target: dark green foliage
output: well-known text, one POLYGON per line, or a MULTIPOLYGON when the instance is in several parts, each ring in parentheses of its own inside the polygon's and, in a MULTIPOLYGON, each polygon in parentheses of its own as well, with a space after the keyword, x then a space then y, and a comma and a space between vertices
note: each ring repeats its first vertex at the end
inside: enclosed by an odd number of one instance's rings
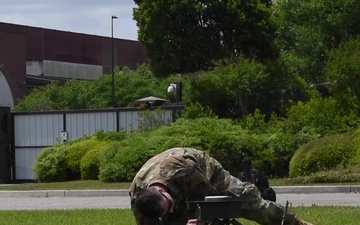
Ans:
POLYGON ((288 140, 289 144, 278 144, 284 138, 288 138, 287 136, 275 135, 275 137, 264 135, 258 135, 242 128, 240 124, 235 123, 231 120, 227 119, 208 118, 207 117, 195 119, 180 119, 170 126, 165 126, 143 133, 133 133, 126 139, 120 142, 106 157, 102 162, 100 170, 100 179, 106 181, 130 181, 137 171, 148 158, 167 149, 174 147, 190 147, 206 151, 222 163, 223 167, 234 174, 238 174, 241 170, 241 162, 246 159, 252 161, 254 166, 266 172, 266 174, 279 175, 287 174, 288 163, 297 146, 302 141, 297 141, 295 136, 292 141, 288 140))
POLYGON ((298 102, 295 104, 288 110, 286 122, 286 132, 289 132, 291 134, 295 134, 302 131, 310 132, 314 132, 320 136, 333 133, 346 132, 351 130, 357 127, 357 122, 358 120, 356 114, 352 111, 348 109, 341 108, 341 102, 334 98, 322 98, 318 95, 312 98, 307 102, 298 102))
POLYGON ((147 148, 147 144, 141 136, 136 138, 132 138, 132 141, 126 141, 126 143, 116 144, 114 145, 104 160, 100 167, 100 172, 99 176, 100 180, 105 181, 131 181, 132 179, 144 162, 150 158, 154 153, 147 148))
POLYGON ((205 107, 200 104, 201 103, 196 102, 196 103, 186 106, 186 108, 184 118, 187 119, 193 119, 205 117, 214 118, 216 118, 216 116, 208 106, 205 107))
POLYGON ((316 172, 305 176, 300 176, 289 178, 285 180, 285 183, 290 185, 309 184, 313 184, 320 183, 318 184, 331 183, 343 183, 358 182, 360 179, 359 167, 354 167, 350 166, 350 168, 342 169, 336 169, 325 171, 316 172))
POLYGON ((33 169, 36 175, 35 179, 38 181, 43 182, 62 181, 67 180, 68 176, 68 167, 66 159, 66 156, 69 150, 70 145, 63 144, 61 145, 55 145, 51 147, 45 148, 40 154, 37 159, 33 169))
POLYGON ((310 142, 304 145, 296 152, 291 160, 290 165, 290 170, 289 172, 291 177, 306 175, 308 175, 314 172, 322 171, 326 171, 332 169, 346 168, 352 161, 356 154, 357 147, 355 145, 355 141, 356 135, 349 133, 344 134, 340 134, 323 137, 310 142))
POLYGON ((102 143, 98 143, 100 142, 94 138, 87 138, 82 141, 70 145, 69 151, 67 153, 66 158, 69 171, 69 178, 72 179, 80 179, 81 175, 80 164, 83 157, 86 153, 93 149, 96 149, 102 146, 102 143))
POLYGON ((62 144, 58 144, 43 150, 39 156, 33 169, 36 175, 36 180, 43 182, 48 182, 72 180, 83 179, 98 179, 99 167, 100 162, 106 152, 108 151, 112 144, 116 142, 115 138, 124 139, 124 133, 115 134, 112 132, 107 135, 106 133, 99 131, 94 136, 82 138, 62 144))
POLYGON ((106 153, 111 149, 111 145, 115 143, 115 141, 100 141, 100 143, 95 145, 92 150, 88 151, 81 159, 80 165, 81 179, 85 180, 88 179, 99 179, 99 171, 100 163, 106 153))
POLYGON ((256 110, 254 114, 246 117, 246 119, 241 122, 244 128, 254 135, 258 136, 257 138, 262 141, 262 146, 261 151, 258 152, 258 157, 252 161, 253 166, 262 170, 269 176, 278 176, 282 177, 288 175, 288 171, 289 163, 293 155, 300 146, 316 138, 317 134, 311 131, 303 130, 296 133, 290 133, 288 130, 288 126, 287 122, 273 115, 267 122, 264 115, 257 110, 256 110))
POLYGON ((326 70, 326 75, 328 79, 332 84, 330 87, 331 93, 333 97, 339 100, 339 108, 343 109, 355 109, 359 116, 360 110, 360 88, 359 90, 360 82, 360 37, 358 37, 351 39, 347 42, 343 43, 338 49, 333 49, 330 53, 330 58, 327 63, 326 70))
POLYGON ((280 87, 272 87, 271 93, 267 88, 272 81, 271 77, 267 70, 266 66, 253 60, 242 58, 235 62, 227 65, 220 66, 210 72, 204 73, 198 76, 194 77, 191 81, 189 89, 189 98, 190 102, 195 103, 197 102, 204 106, 209 107, 215 114, 221 118, 231 118, 235 119, 240 118, 244 118, 248 115, 253 113, 257 107, 261 110, 270 108, 271 102, 275 105, 275 100, 273 103, 271 98, 276 96, 276 92, 280 92, 280 87))
POLYGON ((208 69, 213 67, 215 62, 221 60, 226 60, 232 57, 236 57, 241 53, 251 58, 267 59, 275 55, 272 43, 274 30, 270 20, 270 10, 267 5, 259 1, 218 1, 214 0, 208 1, 199 1, 179 0, 168 2, 154 0, 152 1, 137 1, 138 7, 134 11, 134 17, 139 28, 139 40, 145 45, 150 62, 151 69, 158 76, 166 77, 170 74, 195 72, 208 69))
MULTIPOLYGON (((55 110, 78 109, 85 109, 106 108, 111 107, 112 102, 111 83, 111 76, 105 75, 94 81, 85 81, 71 80, 62 85, 54 83, 34 90, 17 104, 15 110, 18 111, 36 111, 55 110)), ((167 99, 169 97, 166 91, 169 84, 180 81, 184 82, 184 101, 186 98, 186 80, 178 77, 171 77, 161 81, 154 76, 145 65, 140 67, 135 71, 131 71, 124 67, 122 71, 116 70, 115 75, 115 92, 116 106, 119 107, 133 106, 135 100, 150 96, 154 96, 167 99)))
POLYGON ((172 122, 173 121, 166 121, 166 119, 164 117, 164 110, 160 108, 154 111, 152 111, 148 110, 139 112, 139 121, 138 130, 141 131, 145 131, 149 130, 168 124, 172 122))
POLYGON ((325 64, 328 58, 328 54, 331 49, 338 47, 341 43, 346 42, 349 38, 354 37, 360 33, 360 29, 358 25, 360 21, 358 16, 360 12, 360 2, 352 0, 341 0, 337 1, 329 0, 279 0, 274 2, 272 18, 276 26, 277 34, 276 43, 281 52, 281 58, 285 64, 289 68, 289 72, 294 75, 298 75, 302 77, 308 82, 315 83, 325 82, 325 76, 324 72, 325 64))
POLYGON ((94 135, 96 139, 103 141, 118 141, 122 140, 126 138, 126 133, 121 131, 122 132, 106 132, 103 130, 100 130, 96 131, 95 135, 94 135))
POLYGON ((217 159, 223 166, 226 169, 232 174, 237 174, 241 171, 242 167, 242 163, 244 160, 248 160, 252 161, 255 166, 263 168, 261 164, 256 162, 264 150, 263 146, 263 141, 260 136, 246 134, 246 132, 239 133, 234 130, 225 130, 217 129, 212 134, 208 144, 209 146, 209 150, 210 155, 217 159))

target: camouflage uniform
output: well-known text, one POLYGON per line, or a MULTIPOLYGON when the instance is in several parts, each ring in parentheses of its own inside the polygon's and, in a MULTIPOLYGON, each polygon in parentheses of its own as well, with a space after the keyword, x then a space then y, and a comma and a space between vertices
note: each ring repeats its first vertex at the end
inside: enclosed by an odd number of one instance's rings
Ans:
MULTIPOLYGON (((258 190, 255 185, 247 182, 243 182, 231 175, 222 166, 219 162, 204 152, 189 148, 172 148, 157 155, 146 162, 136 175, 130 187, 130 196, 132 209, 138 225, 159 225, 157 224, 185 225, 188 220, 189 211, 185 200, 200 200, 209 195, 230 195, 244 201, 244 205, 241 209, 244 218, 255 221, 264 225, 280 225, 284 211, 284 207, 274 202, 268 201, 262 199, 258 190), (154 220, 150 220, 141 215, 134 207, 133 208, 137 191, 156 183, 164 184, 168 189, 169 194, 173 197, 175 204, 174 213, 170 214, 161 221, 158 219, 154 220)), ((288 213, 285 220, 285 225, 291 225, 295 224, 296 218, 292 213, 288 213)))

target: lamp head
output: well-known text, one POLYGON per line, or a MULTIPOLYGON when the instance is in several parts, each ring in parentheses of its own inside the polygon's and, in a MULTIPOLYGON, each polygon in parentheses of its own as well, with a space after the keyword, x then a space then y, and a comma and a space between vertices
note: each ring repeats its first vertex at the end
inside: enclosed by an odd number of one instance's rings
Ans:
POLYGON ((167 87, 167 91, 169 94, 173 94, 175 92, 176 88, 176 84, 170 84, 168 88, 167 87))

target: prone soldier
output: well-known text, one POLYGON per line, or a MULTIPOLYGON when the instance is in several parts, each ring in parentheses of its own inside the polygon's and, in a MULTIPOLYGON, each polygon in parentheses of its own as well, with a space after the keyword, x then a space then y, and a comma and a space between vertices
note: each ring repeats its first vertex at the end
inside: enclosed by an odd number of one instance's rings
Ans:
MULTIPOLYGON (((203 200, 207 196, 229 196, 242 203, 238 209, 241 213, 242 217, 256 222, 262 225, 306 225, 312 225, 312 224, 298 218, 290 211, 285 212, 285 207, 277 203, 263 199, 255 185, 249 182, 243 182, 237 178, 229 174, 218 161, 202 151, 190 148, 182 148, 178 147, 167 150, 149 159, 138 172, 134 178, 130 188, 130 193, 131 207, 138 225, 186 225, 194 224, 194 217, 188 217, 197 210, 188 208, 186 202, 203 200)), ((201 224, 197 220, 195 224, 201 224)))

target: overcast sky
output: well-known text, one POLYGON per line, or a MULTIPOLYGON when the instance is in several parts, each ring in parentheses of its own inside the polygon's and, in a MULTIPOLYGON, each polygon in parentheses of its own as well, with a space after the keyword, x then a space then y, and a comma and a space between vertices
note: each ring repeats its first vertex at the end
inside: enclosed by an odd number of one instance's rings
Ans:
POLYGON ((111 15, 115 15, 119 18, 114 20, 114 37, 117 38, 132 40, 137 40, 137 28, 136 23, 132 18, 133 8, 136 6, 133 0, 1 0, 0 13, 0 22, 10 23, 23 25, 67 31, 111 37, 111 15))

